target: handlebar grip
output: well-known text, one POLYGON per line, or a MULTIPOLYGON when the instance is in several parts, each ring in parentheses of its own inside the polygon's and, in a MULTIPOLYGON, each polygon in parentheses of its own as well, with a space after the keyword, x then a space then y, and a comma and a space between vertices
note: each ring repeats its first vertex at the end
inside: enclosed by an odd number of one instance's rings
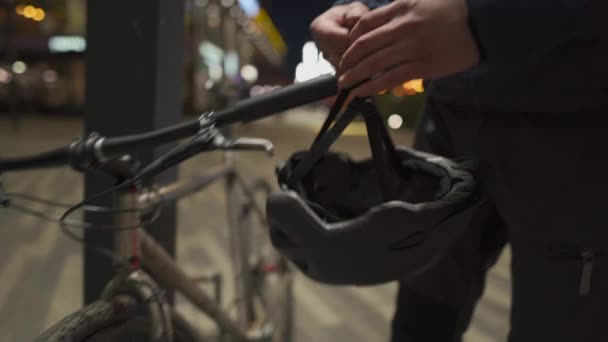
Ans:
POLYGON ((5 171, 40 168, 64 165, 68 164, 70 155, 69 147, 64 147, 34 155, 25 157, 5 158, 0 158, 0 172, 5 171))
POLYGON ((285 110, 293 108, 329 97, 337 94, 338 90, 337 83, 335 77, 331 75, 316 78, 312 80, 284 87, 280 89, 239 102, 234 107, 221 111, 216 114, 216 125, 223 126, 238 122, 247 122, 257 120, 285 110))

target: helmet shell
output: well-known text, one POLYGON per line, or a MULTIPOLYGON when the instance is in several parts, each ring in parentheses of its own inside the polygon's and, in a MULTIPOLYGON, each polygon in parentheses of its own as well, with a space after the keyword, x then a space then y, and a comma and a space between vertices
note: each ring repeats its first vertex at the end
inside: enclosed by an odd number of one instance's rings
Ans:
MULTIPOLYGON (((360 188, 371 189, 370 182, 374 182, 372 159, 356 162, 345 156, 331 152, 327 153, 327 158, 319 162, 306 178, 294 185, 288 186, 286 180, 290 171, 306 152, 298 152, 279 168, 279 184, 282 190, 269 196, 266 207, 272 243, 284 254, 294 262, 299 269, 313 279, 323 283, 347 285, 371 285, 415 276, 431 265, 467 227, 475 211, 474 198, 475 182, 468 164, 459 164, 445 158, 402 147, 398 150, 406 175, 397 186, 404 188, 402 199, 384 202, 349 194, 358 192, 360 188), (339 179, 332 171, 350 174, 345 182, 355 187, 350 189, 342 184, 334 188, 342 192, 343 202, 339 207, 358 207, 350 212, 334 205, 338 194, 327 202, 316 183, 326 178, 339 179), (428 186, 419 187, 423 179, 429 182, 428 186), (417 186, 419 190, 414 194, 410 191, 417 186), (410 202, 409 197, 417 200, 410 202)), ((375 197, 373 189, 370 196, 375 197)))

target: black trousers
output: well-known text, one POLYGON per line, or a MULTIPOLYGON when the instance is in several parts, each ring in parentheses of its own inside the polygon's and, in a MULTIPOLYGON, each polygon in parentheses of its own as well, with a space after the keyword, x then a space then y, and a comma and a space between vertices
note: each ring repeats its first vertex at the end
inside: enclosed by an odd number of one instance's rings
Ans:
POLYGON ((511 268, 513 285, 510 342, 549 342, 608 341, 608 153, 608 112, 584 111, 577 113, 514 113, 476 109, 470 106, 439 101, 430 94, 415 142, 417 148, 450 157, 473 157, 480 161, 479 181, 483 192, 477 213, 468 230, 441 259, 435 266, 417 278, 400 284, 397 309, 393 323, 393 342, 443 342, 460 341, 469 323, 475 304, 482 293, 486 272, 494 263, 507 242, 513 251, 511 268))

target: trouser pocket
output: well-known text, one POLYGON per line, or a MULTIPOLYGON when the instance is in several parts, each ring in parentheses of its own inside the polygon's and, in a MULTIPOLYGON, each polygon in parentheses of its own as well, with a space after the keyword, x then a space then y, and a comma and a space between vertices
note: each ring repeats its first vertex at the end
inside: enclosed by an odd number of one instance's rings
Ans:
POLYGON ((580 264, 580 270, 578 284, 578 294, 581 296, 586 296, 591 292, 592 288, 593 271, 597 261, 605 259, 608 255, 608 250, 572 245, 559 245, 551 249, 551 255, 555 258, 566 261, 577 262, 580 264))
POLYGON ((524 251, 513 249, 513 301, 512 305, 510 342, 547 341, 553 342, 608 341, 608 329, 606 329, 606 306, 608 302, 608 247, 572 244, 557 244, 547 250, 543 248, 524 251))

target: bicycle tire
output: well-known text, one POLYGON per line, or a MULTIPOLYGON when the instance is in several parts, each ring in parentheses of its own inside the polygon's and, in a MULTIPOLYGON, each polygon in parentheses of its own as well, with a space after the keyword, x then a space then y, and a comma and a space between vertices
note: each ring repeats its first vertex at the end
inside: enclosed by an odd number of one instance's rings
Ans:
MULTIPOLYGON (((96 301, 65 317, 42 333, 34 342, 91 342, 114 341, 148 341, 147 334, 149 322, 139 309, 136 300, 127 296, 118 296, 109 301, 96 301)), ((176 312, 171 311, 174 334, 174 342, 203 342, 204 340, 187 321, 176 312)))
POLYGON ((255 211, 251 210, 244 190, 251 192, 255 196, 262 196, 263 201, 273 188, 263 179, 256 179, 248 185, 236 178, 228 181, 227 192, 227 204, 230 228, 231 258, 235 280, 235 295, 243 300, 237 306, 237 321, 245 327, 261 315, 272 314, 273 329, 272 342, 291 342, 293 337, 294 313, 292 281, 290 269, 284 276, 289 277, 284 287, 277 290, 268 288, 269 284, 256 282, 252 268, 251 261, 257 257, 256 253, 260 253, 262 248, 267 248, 266 252, 273 253, 273 257, 280 259, 280 262, 289 267, 287 262, 272 246, 266 229, 265 216, 255 220, 255 211), (275 313, 266 312, 264 301, 268 302, 273 301, 272 297, 282 299, 275 313), (257 238, 263 241, 260 243, 256 243, 257 238), (265 227, 255 227, 256 224, 265 227))

